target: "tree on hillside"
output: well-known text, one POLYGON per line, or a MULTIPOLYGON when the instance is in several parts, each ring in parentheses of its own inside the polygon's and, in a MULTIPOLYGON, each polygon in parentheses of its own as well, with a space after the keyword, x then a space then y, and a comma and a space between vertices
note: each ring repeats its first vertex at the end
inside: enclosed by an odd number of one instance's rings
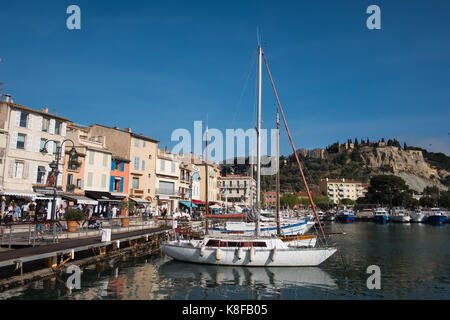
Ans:
POLYGON ((371 178, 370 182, 370 186, 365 196, 364 202, 368 203, 372 203, 384 205, 388 205, 392 208, 394 206, 403 206, 407 205, 411 202, 412 194, 412 190, 410 190, 405 181, 400 177, 393 175, 378 175, 371 178))
POLYGON ((381 138, 381 142, 385 142, 384 138, 381 138))
POLYGON ((406 152, 407 148, 407 145, 405 141, 404 143, 404 147, 403 148, 406 152))
POLYGON ((358 147, 358 140, 359 139, 355 138, 354 143, 355 148, 358 147))
POLYGON ((292 208, 297 204, 300 204, 300 199, 294 194, 285 194, 281 197, 280 201, 280 205, 285 208, 287 207, 292 208))

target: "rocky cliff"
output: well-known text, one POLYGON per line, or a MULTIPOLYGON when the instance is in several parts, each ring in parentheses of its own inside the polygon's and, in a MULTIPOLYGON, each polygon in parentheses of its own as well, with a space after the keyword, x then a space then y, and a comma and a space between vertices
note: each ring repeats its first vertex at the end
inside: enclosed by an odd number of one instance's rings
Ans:
POLYGON ((439 170, 431 165, 425 160, 421 151, 417 150, 404 150, 395 146, 377 147, 365 146, 360 149, 361 158, 364 164, 369 168, 386 172, 390 169, 392 173, 403 178, 410 187, 417 191, 422 192, 425 187, 430 186, 436 186, 444 190, 448 189, 441 183, 450 173, 443 169, 439 170))

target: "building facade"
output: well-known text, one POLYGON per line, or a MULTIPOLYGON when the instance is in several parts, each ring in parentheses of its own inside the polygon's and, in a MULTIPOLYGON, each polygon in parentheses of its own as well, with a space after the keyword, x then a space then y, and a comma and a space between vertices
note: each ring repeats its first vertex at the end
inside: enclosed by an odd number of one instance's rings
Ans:
POLYGON ((367 185, 359 181, 352 180, 341 178, 343 179, 331 179, 327 178, 323 179, 319 182, 319 185, 321 192, 329 197, 336 204, 343 199, 347 199, 356 200, 359 198, 364 196, 367 191, 367 185))
POLYGON ((220 178, 220 189, 222 197, 222 201, 229 203, 233 203, 242 206, 251 207, 255 199, 253 190, 255 190, 256 186, 256 180, 249 176, 237 175, 228 175, 220 178))
MULTIPOLYGON (((39 110, 23 106, 15 103, 8 96, 5 100, 0 102, 0 127, 2 131, 0 143, 0 154, 2 158, 2 176, 0 195, 21 196, 32 199, 38 195, 45 196, 48 190, 47 183, 53 187, 54 182, 49 165, 55 158, 55 153, 59 150, 62 158, 59 162, 58 170, 63 173, 64 159, 64 148, 60 148, 66 135, 66 128, 68 119, 48 113, 47 107, 39 110), (41 154, 41 149, 46 145, 47 152, 41 154)), ((59 174, 56 180, 58 188, 62 193, 62 174, 59 174)), ((53 188, 50 193, 53 194, 53 188)))
MULTIPOLYGON (((158 205, 167 209, 169 212, 173 212, 178 207, 180 198, 180 161, 177 156, 165 150, 158 149, 156 165, 156 197, 158 201, 158 205)), ((182 184, 186 187, 185 180, 182 184)))

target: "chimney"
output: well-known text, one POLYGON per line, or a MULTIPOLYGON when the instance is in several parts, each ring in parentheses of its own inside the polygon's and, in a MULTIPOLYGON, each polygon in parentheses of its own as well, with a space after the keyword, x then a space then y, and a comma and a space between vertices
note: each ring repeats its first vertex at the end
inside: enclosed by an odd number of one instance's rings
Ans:
POLYGON ((49 108, 45 107, 41 109, 42 112, 47 113, 48 113, 48 109, 49 108))
POLYGON ((4 101, 7 102, 12 102, 11 97, 9 94, 6 94, 4 95, 5 99, 4 101))

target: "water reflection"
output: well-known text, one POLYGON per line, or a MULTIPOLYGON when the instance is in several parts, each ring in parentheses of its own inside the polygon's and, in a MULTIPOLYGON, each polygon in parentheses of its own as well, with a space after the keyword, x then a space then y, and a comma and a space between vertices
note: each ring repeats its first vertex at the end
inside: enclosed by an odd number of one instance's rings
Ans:
POLYGON ((203 287, 207 287, 208 283, 218 285, 226 285, 259 287, 263 286, 267 289, 277 289, 289 286, 306 287, 314 287, 326 289, 335 289, 337 286, 335 281, 328 273, 317 267, 305 267, 301 268, 295 267, 276 267, 254 268, 226 266, 200 265, 180 262, 172 260, 162 265, 159 270, 160 274, 166 277, 174 279, 180 279, 199 282, 203 287))

